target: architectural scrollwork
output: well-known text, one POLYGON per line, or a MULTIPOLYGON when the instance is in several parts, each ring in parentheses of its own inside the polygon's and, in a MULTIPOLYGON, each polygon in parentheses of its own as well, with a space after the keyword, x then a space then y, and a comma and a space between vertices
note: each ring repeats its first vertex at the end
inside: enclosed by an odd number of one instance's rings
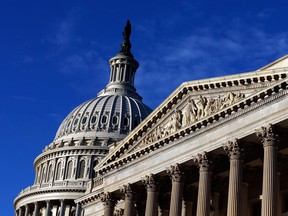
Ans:
POLYGON ((260 140, 262 144, 267 145, 274 145, 278 140, 278 136, 275 132, 275 130, 272 124, 269 124, 269 125, 265 127, 261 127, 261 129, 256 130, 256 134, 260 140))
POLYGON ((102 193, 100 197, 101 200, 104 206, 114 207, 116 205, 117 201, 113 196, 112 193, 108 192, 106 193, 102 193))
POLYGON ((140 147, 154 142, 162 138, 174 133, 181 128, 186 127, 212 114, 217 112, 222 109, 231 105, 244 98, 246 96, 242 93, 235 93, 229 92, 223 97, 219 96, 214 98, 209 97, 205 97, 201 95, 198 96, 197 100, 190 98, 188 99, 186 104, 182 110, 178 109, 174 109, 174 110, 166 123, 157 126, 152 132, 148 133, 142 141, 140 147))
POLYGON ((212 167, 212 163, 211 160, 210 160, 207 152, 202 152, 204 153, 200 153, 195 157, 193 159, 196 164, 197 164, 200 169, 201 172, 201 169, 210 169, 212 167))
POLYGON ((241 159, 243 155, 243 149, 241 147, 240 141, 237 139, 236 139, 232 141, 228 141, 224 146, 223 144, 223 148, 226 152, 231 160, 236 159, 241 159))
POLYGON ((150 175, 146 175, 145 178, 142 179, 142 183, 145 184, 146 188, 148 192, 154 192, 158 191, 158 183, 156 179, 155 175, 151 174, 150 175))
POLYGON ((122 193, 126 196, 124 197, 132 200, 133 200, 135 195, 133 189, 133 188, 131 184, 126 184, 128 185, 124 185, 122 186, 124 187, 120 188, 121 193, 122 193))
POLYGON ((181 165, 177 163, 176 165, 171 165, 170 168, 166 168, 166 171, 170 177, 173 183, 174 182, 183 182, 184 178, 184 171, 183 173, 181 165))

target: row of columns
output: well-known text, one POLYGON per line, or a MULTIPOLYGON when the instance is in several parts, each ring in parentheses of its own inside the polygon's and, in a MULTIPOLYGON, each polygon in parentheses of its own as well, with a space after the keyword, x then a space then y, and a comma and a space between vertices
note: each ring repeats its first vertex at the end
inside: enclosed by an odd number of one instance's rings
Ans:
MULTIPOLYGON (((256 133, 263 145, 264 149, 263 176, 262 201, 262 216, 276 216, 277 208, 277 196, 276 181, 277 175, 276 171, 277 135, 274 133, 272 125, 269 125, 256 131, 256 133)), ((230 159, 229 184, 228 193, 227 216, 240 216, 248 214, 242 210, 248 208, 243 203, 242 197, 247 195, 247 188, 245 184, 243 188, 242 178, 243 160, 243 150, 241 147, 239 140, 235 139, 236 140, 227 142, 223 147, 230 159)), ((194 162, 199 166, 199 180, 196 216, 210 216, 211 185, 212 167, 212 163, 207 153, 205 152, 193 158, 194 162)), ((182 206, 184 180, 184 174, 181 169, 181 165, 177 164, 166 170, 170 177, 172 182, 169 216, 181 216, 182 206)), ((142 180, 146 187, 147 193, 145 216, 157 216, 158 185, 153 174, 151 174, 142 180)), ((123 187, 121 192, 125 194, 124 203, 125 201, 124 216, 132 216, 134 213, 134 195, 132 185, 128 184, 123 187)), ((104 216, 113 216, 114 208, 116 201, 112 193, 103 193, 101 199, 104 205, 104 216)), ((191 208, 192 210, 192 202, 190 206, 187 202, 187 212, 191 208)))
MULTIPOLYGON (((30 211, 31 205, 27 204, 26 204, 24 208, 22 207, 21 207, 17 210, 16 211, 16 216, 28 216, 30 211)), ((51 200, 48 200, 46 201, 45 216, 51 216, 52 214, 51 209, 52 205, 51 204, 51 200)), ((60 200, 60 209, 59 216, 63 216, 65 215, 66 205, 65 200, 60 200)), ((32 215, 35 216, 39 216, 39 202, 35 202, 34 204, 33 202, 34 208, 32 215)), ((81 207, 80 204, 76 204, 76 212, 75 216, 80 216, 81 211, 81 207)))

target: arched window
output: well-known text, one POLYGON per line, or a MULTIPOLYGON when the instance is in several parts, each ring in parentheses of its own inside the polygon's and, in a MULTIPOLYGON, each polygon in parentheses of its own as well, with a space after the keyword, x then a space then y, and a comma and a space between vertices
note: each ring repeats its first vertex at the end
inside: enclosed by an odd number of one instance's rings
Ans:
POLYGON ((61 164, 63 163, 59 162, 58 162, 56 167, 56 171, 55 180, 59 180, 60 179, 61 171, 61 164))
POLYGON ((73 162, 70 160, 67 165, 67 170, 66 179, 68 179, 72 178, 72 168, 73 162))
POLYGON ((52 164, 50 164, 48 168, 48 172, 46 173, 48 173, 47 178, 47 182, 50 182, 52 179, 52 164))
POLYGON ((79 178, 84 178, 85 170, 85 160, 81 160, 79 166, 79 178))

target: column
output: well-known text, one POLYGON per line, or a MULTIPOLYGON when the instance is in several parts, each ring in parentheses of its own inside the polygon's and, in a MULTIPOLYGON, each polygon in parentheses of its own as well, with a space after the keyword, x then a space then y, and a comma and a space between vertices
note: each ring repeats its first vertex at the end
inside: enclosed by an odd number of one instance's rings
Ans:
POLYGON ((243 151, 240 146, 240 142, 237 138, 233 141, 228 141, 223 147, 224 149, 227 153, 230 159, 229 183, 228 195, 227 216, 241 216, 242 205, 241 189, 242 191, 242 164, 243 166, 242 155, 243 151))
POLYGON ((29 207, 27 203, 25 206, 25 216, 28 216, 29 212, 29 207))
POLYGON ((60 212, 59 216, 64 216, 65 215, 65 211, 66 205, 65 204, 65 200, 61 199, 63 200, 60 200, 60 212))
POLYGON ((50 216, 51 214, 51 209, 50 211, 51 206, 51 202, 52 201, 48 200, 46 202, 46 215, 44 216, 50 216))
POLYGON ((134 215, 134 204, 135 206, 134 200, 135 196, 134 198, 134 192, 131 184, 127 184, 126 186, 125 184, 121 190, 122 194, 123 192, 125 196, 124 200, 125 198, 124 203, 125 201, 124 208, 124 216, 130 216, 134 215))
POLYGON ((22 216, 23 212, 22 214, 22 207, 19 207, 19 209, 18 216, 22 216))
POLYGON ((76 205, 76 211, 75 216, 80 216, 81 212, 81 206, 78 202, 76 205))
POLYGON ((172 182, 171 198, 170 205, 170 212, 169 216, 180 216, 181 214, 182 205, 183 191, 183 182, 184 174, 181 170, 181 168, 179 164, 174 165, 176 166, 171 166, 170 168, 166 168, 166 170, 170 177, 172 182))
POLYGON ((274 131, 273 127, 270 123, 267 127, 263 127, 259 130, 256 131, 256 135, 257 135, 263 145, 264 149, 263 173, 263 177, 262 200, 262 205, 261 216, 276 216, 277 212, 277 187, 276 183, 277 179, 277 172, 276 168, 277 164, 277 136, 274 131))
POLYGON ((201 154, 198 154, 198 156, 194 158, 194 162, 198 165, 199 169, 199 183, 198 194, 197 207, 197 211, 196 215, 199 216, 209 216, 210 212, 210 208, 211 188, 211 174, 212 176, 211 168, 212 164, 210 160, 208 160, 208 156, 206 152, 205 152, 201 154))
POLYGON ((34 209, 33 216, 38 216, 39 214, 39 207, 38 202, 35 202, 34 205, 34 209))
POLYGON ((146 207, 145 212, 145 216, 156 216, 159 214, 157 213, 158 207, 158 185, 156 181, 155 176, 152 174, 149 175, 144 177, 146 178, 142 179, 143 184, 145 184, 147 192, 146 207))
POLYGON ((117 202, 115 198, 114 198, 110 192, 105 193, 101 194, 101 200, 104 206, 104 216, 113 216, 114 212, 114 208, 117 202))

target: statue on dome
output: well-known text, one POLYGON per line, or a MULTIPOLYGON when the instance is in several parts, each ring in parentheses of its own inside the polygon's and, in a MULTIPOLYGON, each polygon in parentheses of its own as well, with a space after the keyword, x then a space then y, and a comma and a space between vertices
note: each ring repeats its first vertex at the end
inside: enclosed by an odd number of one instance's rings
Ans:
POLYGON ((127 20, 127 22, 123 32, 122 33, 123 37, 123 41, 121 47, 121 49, 119 53, 121 53, 132 56, 131 51, 130 53, 131 45, 130 39, 131 31, 131 25, 130 20, 127 20))

